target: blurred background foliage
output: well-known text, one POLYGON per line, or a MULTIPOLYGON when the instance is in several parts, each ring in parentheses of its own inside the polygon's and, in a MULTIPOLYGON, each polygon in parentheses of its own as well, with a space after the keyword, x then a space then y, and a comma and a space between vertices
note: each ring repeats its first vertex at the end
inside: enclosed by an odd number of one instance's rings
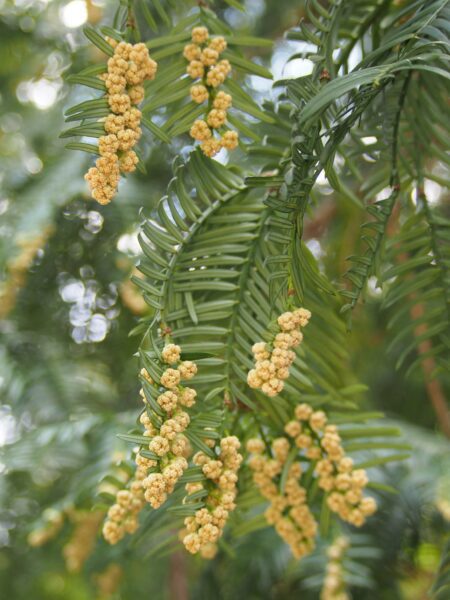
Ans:
MULTIPOLYGON (((136 358, 137 338, 127 335, 147 309, 129 278, 139 252, 136 236, 141 206, 150 212, 171 179, 171 162, 175 154, 186 150, 178 143, 168 148, 149 139, 144 143, 147 174, 137 173, 122 184, 116 201, 105 207, 91 202, 82 176, 91 160, 83 154, 65 151, 59 138, 65 108, 84 99, 85 92, 64 83, 66 75, 104 58, 82 35, 83 23, 109 22, 117 3, 112 0, 0 0, 0 466, 0 589, 2 598, 48 600, 184 598, 184 583, 189 580, 189 597, 200 600, 319 598, 326 562, 323 544, 310 558, 296 564, 271 528, 241 537, 229 552, 222 552, 210 563, 177 554, 142 553, 132 541, 110 548, 97 535, 99 515, 89 511, 100 480, 111 471, 121 477, 126 449, 115 435, 133 425, 137 404, 136 358)), ((383 411, 413 445, 412 458, 397 465, 378 467, 378 479, 399 489, 398 494, 381 493, 381 511, 357 534, 347 529, 355 554, 366 567, 355 572, 349 555, 348 582, 354 599, 427 599, 450 528, 450 447, 442 434, 419 368, 407 377, 396 371, 388 346, 385 320, 380 309, 383 292, 371 285, 364 312, 358 306, 349 340, 355 373, 368 387, 365 409, 383 411)), ((278 78, 304 74, 305 61, 284 62, 296 45, 283 39, 283 32, 304 17, 304 3, 299 0, 246 0, 246 14, 217 2, 222 17, 239 32, 265 36, 277 40, 273 56, 263 52, 262 59, 278 78)), ((308 246, 332 278, 342 272, 349 239, 355 238, 365 215, 356 204, 340 202, 324 177, 316 188, 323 211, 309 222, 308 246)), ((449 207, 445 191, 436 181, 427 180, 425 192, 433 202, 449 207)), ((257 100, 271 95, 270 86, 254 77, 248 79, 257 100)), ((443 392, 449 397, 450 381, 442 377, 443 392)))

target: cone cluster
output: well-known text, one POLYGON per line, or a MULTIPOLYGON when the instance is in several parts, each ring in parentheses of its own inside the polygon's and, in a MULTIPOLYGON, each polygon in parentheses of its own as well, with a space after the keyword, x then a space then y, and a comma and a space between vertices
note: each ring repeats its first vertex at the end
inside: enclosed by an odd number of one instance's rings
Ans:
POLYGON ((317 530, 317 523, 307 504, 307 492, 299 483, 302 473, 301 463, 297 461, 292 463, 288 468, 284 489, 281 489, 280 482, 281 474, 287 461, 291 446, 288 439, 281 437, 274 440, 271 445, 273 458, 263 454, 266 448, 264 442, 259 439, 252 439, 247 442, 247 449, 252 455, 248 464, 253 472, 253 479, 260 492, 270 503, 265 513, 268 523, 272 525, 283 540, 289 545, 294 556, 299 559, 308 554, 314 549, 317 530))
POLYGON ((186 458, 190 452, 188 440, 183 434, 190 422, 190 418, 185 409, 191 407, 195 404, 196 392, 193 388, 182 386, 181 381, 193 379, 197 372, 197 366, 193 361, 181 361, 181 348, 174 344, 167 344, 163 349, 161 355, 162 364, 169 365, 161 374, 159 385, 154 383, 144 368, 141 372, 142 377, 150 385, 160 409, 159 414, 153 410, 142 389, 141 394, 146 405, 146 410, 141 416, 141 422, 145 428, 145 435, 151 437, 148 448, 158 458, 154 460, 138 455, 137 462, 150 471, 143 481, 145 492, 145 500, 150 503, 153 508, 157 509, 164 503, 188 465, 186 458))
POLYGON ((350 597, 346 591, 344 576, 343 561, 345 553, 349 546, 349 542, 346 537, 340 536, 332 543, 328 549, 327 555, 329 560, 326 569, 324 581, 320 596, 320 600, 350 600, 350 597))
POLYGON ((140 422, 144 427, 144 436, 149 438, 148 449, 156 458, 145 456, 139 451, 136 455, 136 470, 131 485, 117 493, 115 502, 108 511, 108 516, 103 528, 103 534, 108 543, 115 544, 127 533, 134 533, 138 526, 138 514, 147 501, 154 509, 158 508, 164 503, 188 465, 186 458, 190 452, 188 441, 182 433, 189 425, 190 417, 183 409, 195 405, 196 390, 181 385, 181 381, 191 379, 197 372, 197 365, 190 361, 181 361, 181 348, 174 344, 166 344, 161 353, 160 365, 165 367, 158 385, 150 376, 146 369, 141 370, 141 381, 148 383, 147 392, 153 394, 161 410, 157 412, 153 409, 143 389, 139 391, 146 408, 140 417, 140 422))
POLYGON ((27 541, 30 546, 35 547, 39 547, 45 544, 56 536, 62 528, 64 524, 65 518, 64 512, 51 508, 47 508, 42 514, 43 525, 33 530, 28 534, 27 541))
POLYGON ((84 564, 94 549, 100 524, 105 514, 102 510, 93 512, 89 511, 78 511, 73 511, 69 514, 71 521, 75 523, 75 527, 69 540, 62 550, 68 572, 76 573, 80 572, 84 564))
POLYGON ((208 103, 206 118, 196 120, 191 127, 190 136, 201 143, 200 147, 205 155, 211 157, 218 153, 223 148, 234 150, 238 144, 238 132, 227 130, 217 137, 214 136, 214 131, 222 130, 226 123, 227 117, 227 110, 232 106, 232 96, 216 89, 225 81, 231 70, 231 66, 228 60, 219 60, 220 55, 227 47, 226 41, 223 37, 219 36, 210 39, 208 29, 202 26, 192 29, 192 43, 187 44, 184 49, 184 56, 189 62, 187 69, 188 75, 197 82, 190 89, 192 100, 198 104, 208 103))
POLYGON ((318 485, 327 495, 326 502, 331 511, 336 513, 343 520, 355 526, 359 527, 363 525, 367 517, 372 515, 376 510, 376 501, 371 497, 363 497, 363 492, 369 481, 365 469, 355 469, 351 458, 346 456, 341 444, 341 439, 336 426, 327 424, 327 417, 323 411, 314 411, 308 404, 299 404, 295 410, 295 419, 286 424, 285 431, 297 448, 304 451, 306 458, 315 462, 314 472, 318 479, 318 485))
POLYGON ((291 349, 296 347, 302 342, 303 336, 301 329, 307 325, 311 316, 310 312, 302 307, 292 312, 286 312, 278 317, 277 322, 279 329, 271 345, 264 342, 259 342, 253 345, 252 350, 255 360, 255 368, 248 371, 247 384, 252 388, 259 389, 270 398, 279 394, 284 388, 284 382, 289 376, 289 369, 297 354, 291 349))
POLYGON ((124 570, 120 564, 114 562, 107 565, 107 567, 101 572, 94 575, 94 580, 98 594, 98 600, 109 600, 113 597, 114 593, 118 591, 119 587, 124 575, 124 570))
POLYGON ((4 281, 0 281, 0 319, 6 318, 15 305, 18 294, 21 288, 25 285, 28 271, 36 256, 39 250, 44 247, 49 236, 53 232, 53 227, 46 227, 43 232, 36 236, 16 239, 16 243, 20 253, 6 261, 6 273, 7 277, 4 281))
POLYGON ((147 48, 144 43, 133 44, 122 42, 118 43, 114 40, 108 39, 109 43, 114 47, 114 54, 107 62, 107 73, 102 76, 107 90, 107 98, 110 109, 110 113, 104 123, 106 135, 99 137, 99 152, 100 156, 96 161, 96 166, 89 169, 85 177, 90 186, 92 197, 101 204, 108 204, 116 193, 121 173, 128 173, 134 171, 138 162, 138 158, 133 148, 141 137, 142 131, 140 127, 141 111, 136 107, 144 98, 144 89, 143 82, 148 79, 154 79, 157 68, 156 62, 151 59, 147 48))
MULTIPOLYGON (((235 500, 237 493, 238 470, 243 459, 239 452, 240 442, 236 436, 229 436, 222 439, 215 451, 216 456, 213 458, 202 452, 195 453, 193 460, 196 465, 201 467, 206 479, 204 483, 198 482, 186 484, 187 495, 184 502, 189 502, 189 496, 204 489, 208 491, 204 507, 196 511, 194 516, 187 517, 184 522, 185 526, 182 537, 183 544, 188 551, 193 554, 200 553, 203 558, 212 559, 217 551, 217 543, 222 534, 229 515, 235 508, 235 500)), ((215 446, 213 441, 210 446, 215 446)))
POLYGON ((107 517, 104 523, 102 531, 104 539, 109 543, 113 545, 120 541, 126 534, 132 534, 138 529, 138 516, 143 507, 145 506, 144 493, 142 482, 146 475, 146 471, 143 467, 138 467, 127 489, 121 489, 116 494, 116 502, 108 509, 107 517))
POLYGON ((295 557, 300 558, 313 550, 317 526, 314 516, 308 506, 306 491, 300 484, 304 464, 313 465, 313 473, 317 478, 317 485, 324 491, 329 509, 339 515, 341 519, 357 527, 362 526, 367 518, 376 511, 376 501, 371 497, 364 497, 363 492, 368 482, 366 470, 354 468, 352 459, 345 455, 336 426, 327 424, 327 418, 324 412, 320 410, 315 411, 307 404, 299 404, 295 410, 295 417, 285 425, 286 437, 279 437, 272 441, 269 455, 265 444, 260 438, 250 439, 247 443, 247 450, 253 455, 250 459, 249 465, 253 472, 253 479, 262 494, 271 503, 265 514, 269 523, 273 525, 281 537, 289 544, 295 557), (288 458, 292 459, 292 454, 298 460, 289 465, 284 487, 281 484, 281 474, 288 458))

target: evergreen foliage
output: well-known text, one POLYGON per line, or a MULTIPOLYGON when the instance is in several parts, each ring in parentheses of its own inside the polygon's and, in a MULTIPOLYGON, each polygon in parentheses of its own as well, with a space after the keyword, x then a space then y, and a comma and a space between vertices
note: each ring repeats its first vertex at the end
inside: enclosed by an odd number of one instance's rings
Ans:
MULTIPOLYGON (((56 38, 47 41, 64 67, 71 97, 61 126, 61 104, 54 106, 51 130, 33 133, 34 112, 23 108, 27 144, 44 157, 44 171, 35 177, 4 175, 5 190, 15 201, 7 208, 0 252, 5 265, 1 291, 0 388, 5 399, 4 470, 1 581, 9 597, 63 598, 164 597, 184 597, 163 581, 180 577, 193 598, 348 598, 325 594, 328 545, 344 534, 350 545, 342 560, 341 592, 356 598, 416 598, 428 588, 433 599, 445 599, 448 586, 448 442, 431 427, 450 435, 450 423, 445 398, 450 386, 450 212, 444 189, 448 184, 447 83, 449 0, 338 0, 295 2, 262 3, 262 16, 257 21, 250 2, 110 1, 100 22, 91 4, 84 48, 73 56, 56 38), (185 434, 194 450, 215 457, 208 441, 236 435, 242 443, 237 498, 212 563, 184 556, 179 536, 184 518, 207 506, 205 488, 186 497, 185 483, 209 484, 203 470, 191 460, 165 505, 156 510, 144 505, 137 532, 110 548, 98 535, 104 515, 135 475, 135 453, 154 461, 138 419, 143 407, 137 387, 142 384, 148 404, 143 412, 156 422, 165 415, 149 382, 138 374, 143 367, 156 383, 162 378, 161 353, 167 340, 181 346, 184 360, 194 361, 199 370, 193 381, 197 396, 185 434), (267 443, 280 437, 301 402, 325 412, 341 436, 343 449, 369 476, 368 490, 380 508, 360 531, 334 516, 314 476, 314 459, 304 459, 306 500, 319 524, 316 550, 297 562, 263 517, 267 503, 253 482, 244 443, 255 436, 267 443), (110 106, 102 74, 114 50, 111 41, 144 42, 159 69, 155 79, 145 82, 137 174, 129 175, 110 206, 86 205, 82 171, 98 152, 110 106), (233 98, 227 121, 239 135, 239 148, 209 159, 186 135, 206 110, 191 99, 183 49, 198 25, 225 39, 232 73, 220 87, 233 98), (248 385, 247 375, 254 365, 252 344, 273 341, 280 313, 302 306, 313 313, 281 393, 272 398, 248 385), (62 572, 61 550, 69 573, 58 591, 55 573, 62 572), (28 581, 17 581, 22 557, 28 562, 28 581), (289 76, 274 68, 281 47, 289 76), (70 139, 63 154, 55 136, 70 139)), ((37 16, 9 4, 1 21, 0 51, 12 66, 0 74, 9 92, 16 83, 12 60, 23 43, 23 20, 37 16)), ((20 92, 2 99, 7 117, 19 110, 20 92)), ((279 478, 282 493, 295 450, 279 478)), ((31 36, 36 53, 42 44, 38 30, 31 36)), ((13 152, 0 140, 0 152, 8 158, 13 152)), ((56 19, 50 6, 41 21, 56 19)))

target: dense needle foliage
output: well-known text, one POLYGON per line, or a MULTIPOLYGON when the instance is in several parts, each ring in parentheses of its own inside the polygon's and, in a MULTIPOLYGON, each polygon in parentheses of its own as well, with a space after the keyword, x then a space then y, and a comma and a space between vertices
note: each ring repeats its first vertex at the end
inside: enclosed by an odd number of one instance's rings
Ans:
POLYGON ((0 1, 0 185, 0 389, 1 393, 0 586, 8 599, 169 598, 218 599, 446 599, 450 593, 448 542, 450 515, 449 440, 450 342, 450 206, 448 200, 448 0, 230 0, 201 2, 172 0, 51 1, 0 1))

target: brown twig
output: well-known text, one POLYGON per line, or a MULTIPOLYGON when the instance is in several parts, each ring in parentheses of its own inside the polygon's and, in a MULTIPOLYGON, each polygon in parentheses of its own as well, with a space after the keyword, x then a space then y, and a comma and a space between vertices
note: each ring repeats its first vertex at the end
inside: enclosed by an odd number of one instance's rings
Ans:
MULTIPOLYGON (((436 419, 443 434, 450 439, 450 415, 447 402, 439 380, 435 376, 436 363, 432 356, 429 356, 421 360, 421 365, 424 375, 427 395, 435 413, 436 419)), ((388 232, 391 236, 397 228, 400 209, 399 203, 396 203, 389 223, 388 232)), ((419 320, 425 313, 425 307, 423 303, 419 302, 411 307, 410 311, 410 315, 413 321, 419 320)), ((428 339, 417 344, 417 353, 422 356, 429 352, 432 348, 432 342, 428 339)), ((414 330, 414 336, 418 338, 427 332, 427 325, 424 323, 417 326, 414 330)), ((409 257, 407 253, 400 253, 397 257, 398 263, 403 263, 407 261, 409 257)), ((412 301, 416 298, 416 294, 412 293, 409 297, 412 301)))
POLYGON ((171 600, 188 600, 189 598, 186 573, 186 555, 181 549, 171 554, 169 565, 169 596, 171 600))
MULTIPOLYGON (((437 420, 444 435, 450 439, 450 413, 448 409, 448 405, 439 380, 435 378, 433 374, 436 368, 435 360, 431 355, 421 361, 421 365, 425 378, 425 384, 428 397, 433 407, 437 420)), ((419 320, 425 313, 425 309, 423 303, 419 303, 412 306, 410 313, 413 320, 419 320)), ((431 341, 428 339, 419 343, 417 347, 417 351, 419 355, 424 355, 432 349, 431 341)), ((427 332, 427 324, 420 324, 414 330, 414 335, 418 338, 427 332)))

